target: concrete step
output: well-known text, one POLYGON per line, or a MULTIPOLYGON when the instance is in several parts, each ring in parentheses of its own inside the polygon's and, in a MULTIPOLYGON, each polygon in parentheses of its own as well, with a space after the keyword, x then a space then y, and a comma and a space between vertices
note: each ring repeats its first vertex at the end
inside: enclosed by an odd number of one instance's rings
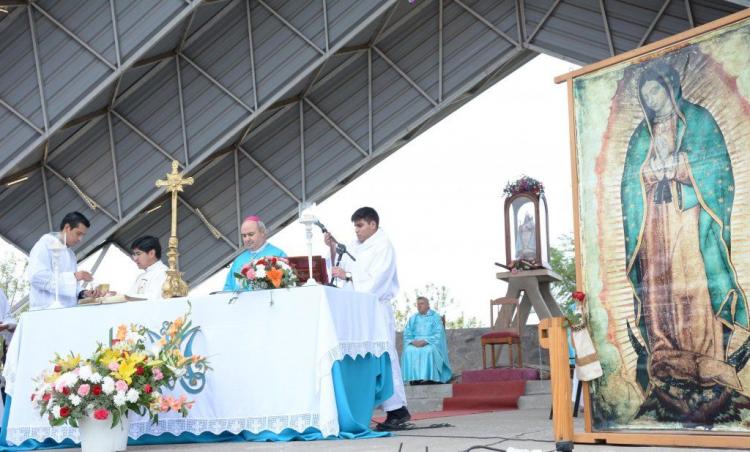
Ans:
POLYGON ((526 380, 526 386, 524 395, 549 394, 551 394, 551 380, 526 380))
POLYGON ((408 405, 410 412, 426 412, 439 411, 443 410, 443 399, 453 395, 453 384, 410 385, 406 384, 405 389, 408 405))
POLYGON ((453 384, 441 384, 419 385, 405 385, 405 389, 407 400, 420 399, 441 399, 445 397, 449 397, 453 395, 453 384))
POLYGON ((537 409, 550 409, 552 401, 551 394, 535 394, 533 395, 525 395, 521 396, 518 400, 518 409, 522 410, 537 409))

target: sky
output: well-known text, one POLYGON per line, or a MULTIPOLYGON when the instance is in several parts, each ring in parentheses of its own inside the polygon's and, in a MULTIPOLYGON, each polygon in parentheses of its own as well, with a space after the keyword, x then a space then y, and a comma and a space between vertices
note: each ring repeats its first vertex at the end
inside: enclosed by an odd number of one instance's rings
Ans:
MULTIPOLYGON (((505 294, 505 285, 494 276, 499 269, 493 262, 505 262, 503 200, 502 191, 506 183, 525 174, 544 182, 549 207, 550 235, 553 245, 559 235, 571 233, 573 229, 567 96, 565 85, 555 85, 552 78, 578 68, 570 63, 551 57, 540 55, 434 126, 317 206, 318 217, 339 240, 346 243, 354 238, 350 215, 361 206, 374 207, 380 215, 380 225, 395 246, 402 299, 429 284, 446 287, 455 304, 446 314, 449 320, 463 313, 467 318, 474 317, 482 324, 489 324, 488 301, 505 294)), ((95 282, 108 282, 113 290, 126 291, 139 272, 130 258, 113 248, 103 260, 95 275, 95 282)), ((269 241, 291 255, 307 255, 304 225, 293 223, 271 236, 269 241)), ((190 291, 195 296, 222 289, 227 270, 223 270, 190 291)), ((314 232, 313 254, 323 255, 327 252, 317 227, 314 232)), ((0 257, 15 250, 6 243, 0 242, 0 257)), ((80 264, 83 269, 91 268, 98 252, 80 264)))

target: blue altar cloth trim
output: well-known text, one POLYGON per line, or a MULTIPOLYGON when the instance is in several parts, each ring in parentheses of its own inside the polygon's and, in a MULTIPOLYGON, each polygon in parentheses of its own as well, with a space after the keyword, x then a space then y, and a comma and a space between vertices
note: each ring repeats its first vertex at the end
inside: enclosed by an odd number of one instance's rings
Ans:
MULTIPOLYGON (((128 445, 145 445, 181 443, 236 442, 248 441, 261 442, 266 441, 323 440, 372 438, 390 436, 388 432, 373 432, 369 427, 373 408, 381 404, 393 394, 391 363, 387 352, 377 358, 368 353, 365 357, 358 356, 355 360, 348 356, 334 363, 332 371, 340 431, 339 435, 324 438, 318 429, 309 428, 300 433, 292 429, 286 429, 278 434, 266 431, 255 434, 247 431, 236 434, 225 432, 218 434, 206 432, 199 435, 187 432, 177 435, 166 433, 158 436, 144 435, 137 439, 129 439, 128 445)), ((14 451, 25 451, 39 449, 57 449, 79 447, 72 440, 67 439, 59 443, 49 438, 42 442, 30 439, 17 446, 8 446, 6 440, 6 430, 12 397, 7 395, 3 423, 0 433, 0 450, 14 451)))

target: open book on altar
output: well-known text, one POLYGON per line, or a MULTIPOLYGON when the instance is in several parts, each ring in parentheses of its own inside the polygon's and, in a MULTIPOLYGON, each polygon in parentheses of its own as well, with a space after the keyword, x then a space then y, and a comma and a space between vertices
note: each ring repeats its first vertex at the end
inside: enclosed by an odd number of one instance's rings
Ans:
POLYGON ((91 297, 85 298, 78 300, 78 305, 88 305, 109 304, 120 303, 130 301, 139 301, 145 299, 131 297, 124 294, 117 294, 108 296, 95 298, 91 297))
MULTIPOLYGON (((295 256, 287 258, 290 265, 295 271, 301 284, 308 280, 309 276, 309 265, 308 256, 295 256)), ((319 256, 312 256, 313 272, 313 279, 321 284, 328 284, 329 280, 328 277, 326 261, 323 257, 318 255, 319 256)))

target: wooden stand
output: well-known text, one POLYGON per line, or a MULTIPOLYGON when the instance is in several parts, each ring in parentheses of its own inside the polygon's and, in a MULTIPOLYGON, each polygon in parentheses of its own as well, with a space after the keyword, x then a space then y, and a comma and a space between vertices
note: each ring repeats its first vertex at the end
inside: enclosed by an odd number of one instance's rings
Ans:
POLYGON ((538 333, 540 346, 549 350, 553 409, 553 431, 558 451, 572 450, 572 443, 667 446, 676 446, 718 448, 747 448, 750 443, 749 435, 728 433, 724 435, 706 434, 693 431, 678 432, 612 431, 593 432, 591 418, 591 401, 587 381, 583 386, 584 402, 585 432, 574 432, 571 407, 571 395, 572 387, 569 371, 567 333, 563 318, 549 318, 541 320, 538 333))
POLYGON ((497 278, 508 283, 506 297, 520 299, 518 317, 521 325, 525 325, 532 306, 540 319, 555 317, 562 317, 562 313, 550 290, 550 284, 561 280, 560 276, 548 269, 540 269, 514 272, 500 272, 496 274, 497 278))

